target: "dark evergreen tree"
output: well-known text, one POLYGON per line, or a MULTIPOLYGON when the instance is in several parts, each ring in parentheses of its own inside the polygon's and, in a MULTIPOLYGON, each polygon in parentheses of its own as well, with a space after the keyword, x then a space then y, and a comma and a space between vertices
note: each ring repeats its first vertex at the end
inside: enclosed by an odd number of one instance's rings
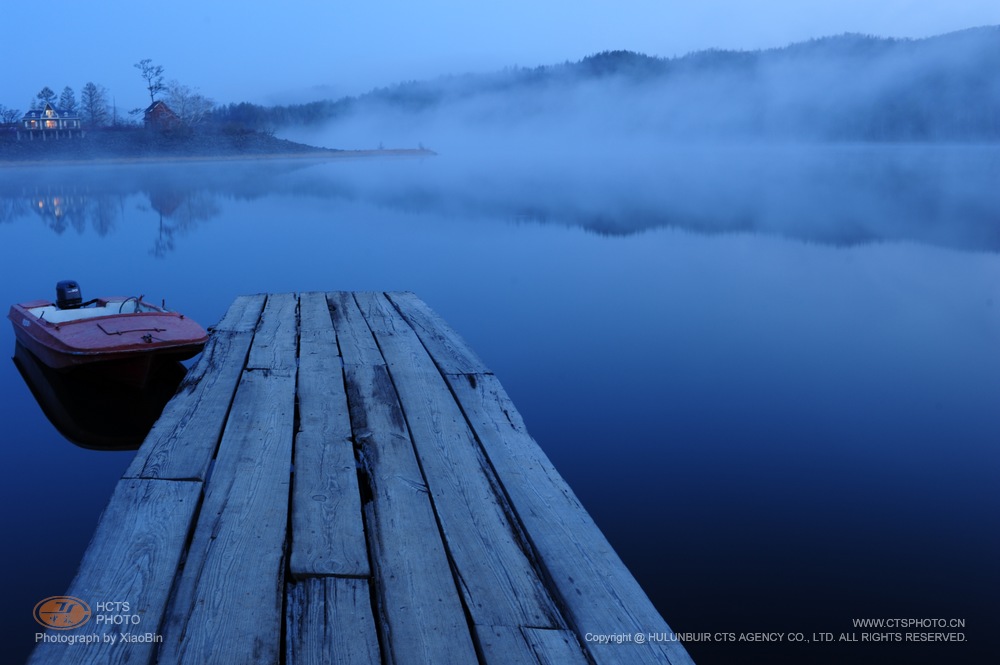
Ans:
POLYGON ((76 113, 78 110, 77 103, 74 91, 69 86, 65 86, 59 98, 59 108, 70 113, 76 113))
POLYGON ((81 98, 81 114, 84 123, 91 128, 105 126, 108 122, 110 114, 108 109, 107 92, 103 87, 89 81, 82 89, 81 98))
POLYGON ((39 100, 38 107, 42 107, 46 103, 55 106, 56 98, 56 94, 52 89, 46 86, 36 95, 36 99, 39 100))

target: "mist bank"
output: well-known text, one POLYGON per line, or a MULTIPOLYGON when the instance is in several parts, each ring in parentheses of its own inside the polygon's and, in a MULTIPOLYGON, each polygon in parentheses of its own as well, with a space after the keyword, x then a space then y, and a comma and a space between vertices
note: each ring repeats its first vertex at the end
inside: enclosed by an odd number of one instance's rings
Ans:
POLYGON ((285 133, 321 129, 335 140, 369 147, 384 142, 409 145, 418 142, 445 149, 454 130, 502 133, 524 130, 543 138, 546 132, 575 135, 580 141, 595 136, 633 136, 674 141, 713 140, 931 142, 1000 141, 1000 27, 993 25, 917 40, 845 34, 763 51, 702 51, 675 58, 660 58, 627 51, 606 51, 575 62, 527 69, 515 67, 490 74, 455 75, 377 89, 360 96, 295 105, 268 107, 236 103, 215 110, 215 122, 256 129, 265 128, 285 133))
POLYGON ((783 145, 680 145, 673 150, 641 153, 641 159, 631 159, 627 150, 586 155, 557 152, 531 156, 518 162, 505 158, 477 160, 439 156, 419 164, 364 165, 333 171, 305 170, 296 175, 295 186, 300 193, 345 198, 414 214, 450 217, 468 223, 499 218, 508 222, 578 227, 604 236, 623 236, 669 228, 702 235, 756 234, 840 247, 854 247, 874 243, 913 242, 951 249, 1000 252, 1000 226, 996 223, 1000 200, 995 184, 1000 178, 1000 145, 897 144, 783 145))
POLYGON ((235 201, 315 201, 332 221, 344 218, 380 218, 388 211, 419 222, 448 219, 470 228, 482 223, 574 227, 612 238, 667 229, 702 235, 755 234, 838 247, 853 247, 876 243, 912 242, 963 251, 1000 252, 996 182, 1000 179, 1000 146, 838 144, 822 146, 685 146, 631 163, 610 152, 597 162, 557 155, 534 158, 529 165, 441 156, 400 160, 268 160, 231 162, 223 169, 211 163, 121 165, 117 166, 7 169, 0 181, 0 223, 40 222, 57 234, 94 232, 103 237, 126 225, 126 198, 156 220, 156 252, 214 217, 235 201))

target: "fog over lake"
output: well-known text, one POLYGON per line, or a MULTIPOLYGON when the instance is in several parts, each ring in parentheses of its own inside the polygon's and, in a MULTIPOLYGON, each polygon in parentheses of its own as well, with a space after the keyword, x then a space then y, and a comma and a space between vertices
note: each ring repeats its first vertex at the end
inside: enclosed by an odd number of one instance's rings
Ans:
MULTIPOLYGON (((698 665, 972 665, 1000 663, 1000 491, 1000 1, 816 0, 454 3, 193 2, 144 3, 110 0, 103 3, 5 3, 0 53, 8 55, 0 92, 0 304, 54 297, 57 280, 79 281, 83 298, 141 295, 211 327, 240 294, 347 290, 412 291, 456 329, 500 380, 535 437, 698 665), (339 152, 291 159, 310 145, 339 152), (781 634, 780 642, 742 639, 756 633, 781 634), (867 619, 895 621, 883 628, 862 626, 867 619)), ((0 665, 25 661, 41 627, 31 616, 39 601, 66 592, 106 504, 148 426, 187 370, 175 364, 143 392, 49 371, 18 346, 7 322, 0 332, 11 361, 0 362, 5 597, 0 665)))
MULTIPOLYGON (((784 662, 976 661, 991 649, 987 627, 996 621, 997 492, 1000 373, 1000 150, 994 145, 891 145, 730 142, 644 143, 638 138, 584 141, 512 128, 506 134, 425 138, 435 157, 4 168, 0 171, 0 249, 7 276, 0 289, 6 303, 50 296, 57 279, 78 279, 85 297, 142 294, 212 325, 239 293, 318 290, 413 290, 460 332, 499 376, 540 444, 580 497, 675 631, 752 631, 851 632, 854 617, 956 617, 968 620, 967 644, 687 645, 697 663, 724 663, 747 657, 784 662)), ((18 570, 5 620, 22 655, 30 648, 31 619, 19 609, 64 590, 130 453, 86 450, 70 444, 49 423, 14 365, 0 368, 8 476, 3 486, 6 530, 17 544, 7 563, 18 570)), ((337 128, 293 137, 337 146, 337 128)), ((0 341, 13 351, 13 332, 4 325, 0 341)))

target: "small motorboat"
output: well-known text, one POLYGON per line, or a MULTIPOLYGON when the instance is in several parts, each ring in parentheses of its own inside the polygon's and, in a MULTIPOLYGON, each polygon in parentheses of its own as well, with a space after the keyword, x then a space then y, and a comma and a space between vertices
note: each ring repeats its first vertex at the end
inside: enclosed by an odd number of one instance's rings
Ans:
POLYGON ((8 317, 12 322, 17 340, 43 363, 53 369, 66 370, 85 365, 97 365, 129 384, 143 385, 155 360, 175 361, 190 358, 202 350, 208 338, 207 332, 197 323, 181 314, 144 301, 142 296, 99 298, 83 303, 78 282, 66 280, 56 284, 56 303, 40 300, 11 305, 8 317))

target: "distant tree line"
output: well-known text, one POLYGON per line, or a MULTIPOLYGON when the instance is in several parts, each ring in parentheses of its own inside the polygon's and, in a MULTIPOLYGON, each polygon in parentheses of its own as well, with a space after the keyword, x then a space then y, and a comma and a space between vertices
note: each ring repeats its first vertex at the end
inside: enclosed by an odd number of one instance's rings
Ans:
POLYGON ((571 92, 578 87, 616 85, 599 105, 609 124, 636 112, 634 100, 649 105, 646 116, 661 118, 658 128, 668 134, 680 127, 706 132, 847 141, 1000 140, 1000 27, 986 27, 917 40, 884 38, 850 34, 807 41, 786 47, 759 51, 706 50, 675 58, 661 58, 628 51, 608 51, 558 65, 530 68, 513 67, 491 74, 452 76, 379 88, 359 96, 294 105, 266 106, 244 103, 220 106, 211 113, 215 122, 252 129, 267 129, 332 122, 351 114, 376 114, 389 109, 404 113, 421 113, 479 97, 484 105, 507 99, 528 107, 548 93, 571 92))
MULTIPOLYGON (((95 129, 116 126, 139 126, 144 108, 131 109, 126 116, 121 116, 107 88, 93 82, 87 82, 81 89, 79 101, 73 88, 66 85, 58 96, 51 87, 44 86, 29 103, 29 110, 37 110, 48 104, 63 111, 80 116, 84 128, 95 129)), ((153 104, 159 96, 177 115, 182 125, 191 128, 198 127, 206 120, 214 107, 214 102, 197 91, 175 80, 164 83, 164 67, 153 64, 152 59, 144 59, 134 65, 138 70, 153 104)), ((25 115, 20 109, 0 105, 0 124, 12 125, 25 115)))
MULTIPOLYGON (((65 86, 59 96, 48 86, 43 87, 29 103, 29 110, 42 109, 46 104, 80 116, 84 125, 89 128, 102 127, 110 124, 113 114, 112 108, 109 104, 106 89, 92 82, 88 82, 83 87, 79 101, 72 87, 65 86)), ((0 124, 12 125, 23 117, 24 112, 17 108, 0 105, 0 124)))
MULTIPOLYGON (((89 81, 82 88, 78 101, 74 89, 66 85, 58 96, 49 86, 43 87, 29 103, 29 110, 41 109, 47 104, 72 114, 79 115, 84 125, 90 128, 107 126, 115 120, 115 113, 113 107, 108 100, 108 92, 104 87, 89 81)), ((0 116, 7 123, 14 123, 24 115, 19 109, 8 108, 0 112, 0 116)))
MULTIPOLYGON (((509 106, 540 107, 539 99, 572 99, 574 90, 612 85, 592 111, 604 114, 607 124, 624 124, 638 111, 655 120, 654 129, 667 135, 709 133, 851 141, 1000 140, 1000 27, 986 27, 918 40, 848 35, 811 40, 786 47, 759 51, 706 50, 675 58, 654 57, 629 51, 604 51, 575 62, 532 68, 511 67, 491 74, 448 76, 428 81, 412 81, 373 90, 366 94, 293 105, 265 106, 243 102, 216 106, 213 101, 177 81, 165 82, 163 68, 147 58, 136 64, 152 103, 161 96, 188 127, 210 124, 233 131, 269 131, 293 125, 318 125, 357 114, 375 114, 388 110, 404 114, 428 113, 464 101, 479 100, 484 107, 502 100, 509 106)), ((121 122, 103 87, 88 82, 76 107, 87 125, 93 128, 121 122)), ((76 103, 71 88, 58 95, 44 87, 32 104, 58 99, 59 106, 76 103)), ((21 112, 0 107, 0 118, 13 123, 21 112)), ((560 108, 557 113, 578 112, 578 108, 560 108)))

